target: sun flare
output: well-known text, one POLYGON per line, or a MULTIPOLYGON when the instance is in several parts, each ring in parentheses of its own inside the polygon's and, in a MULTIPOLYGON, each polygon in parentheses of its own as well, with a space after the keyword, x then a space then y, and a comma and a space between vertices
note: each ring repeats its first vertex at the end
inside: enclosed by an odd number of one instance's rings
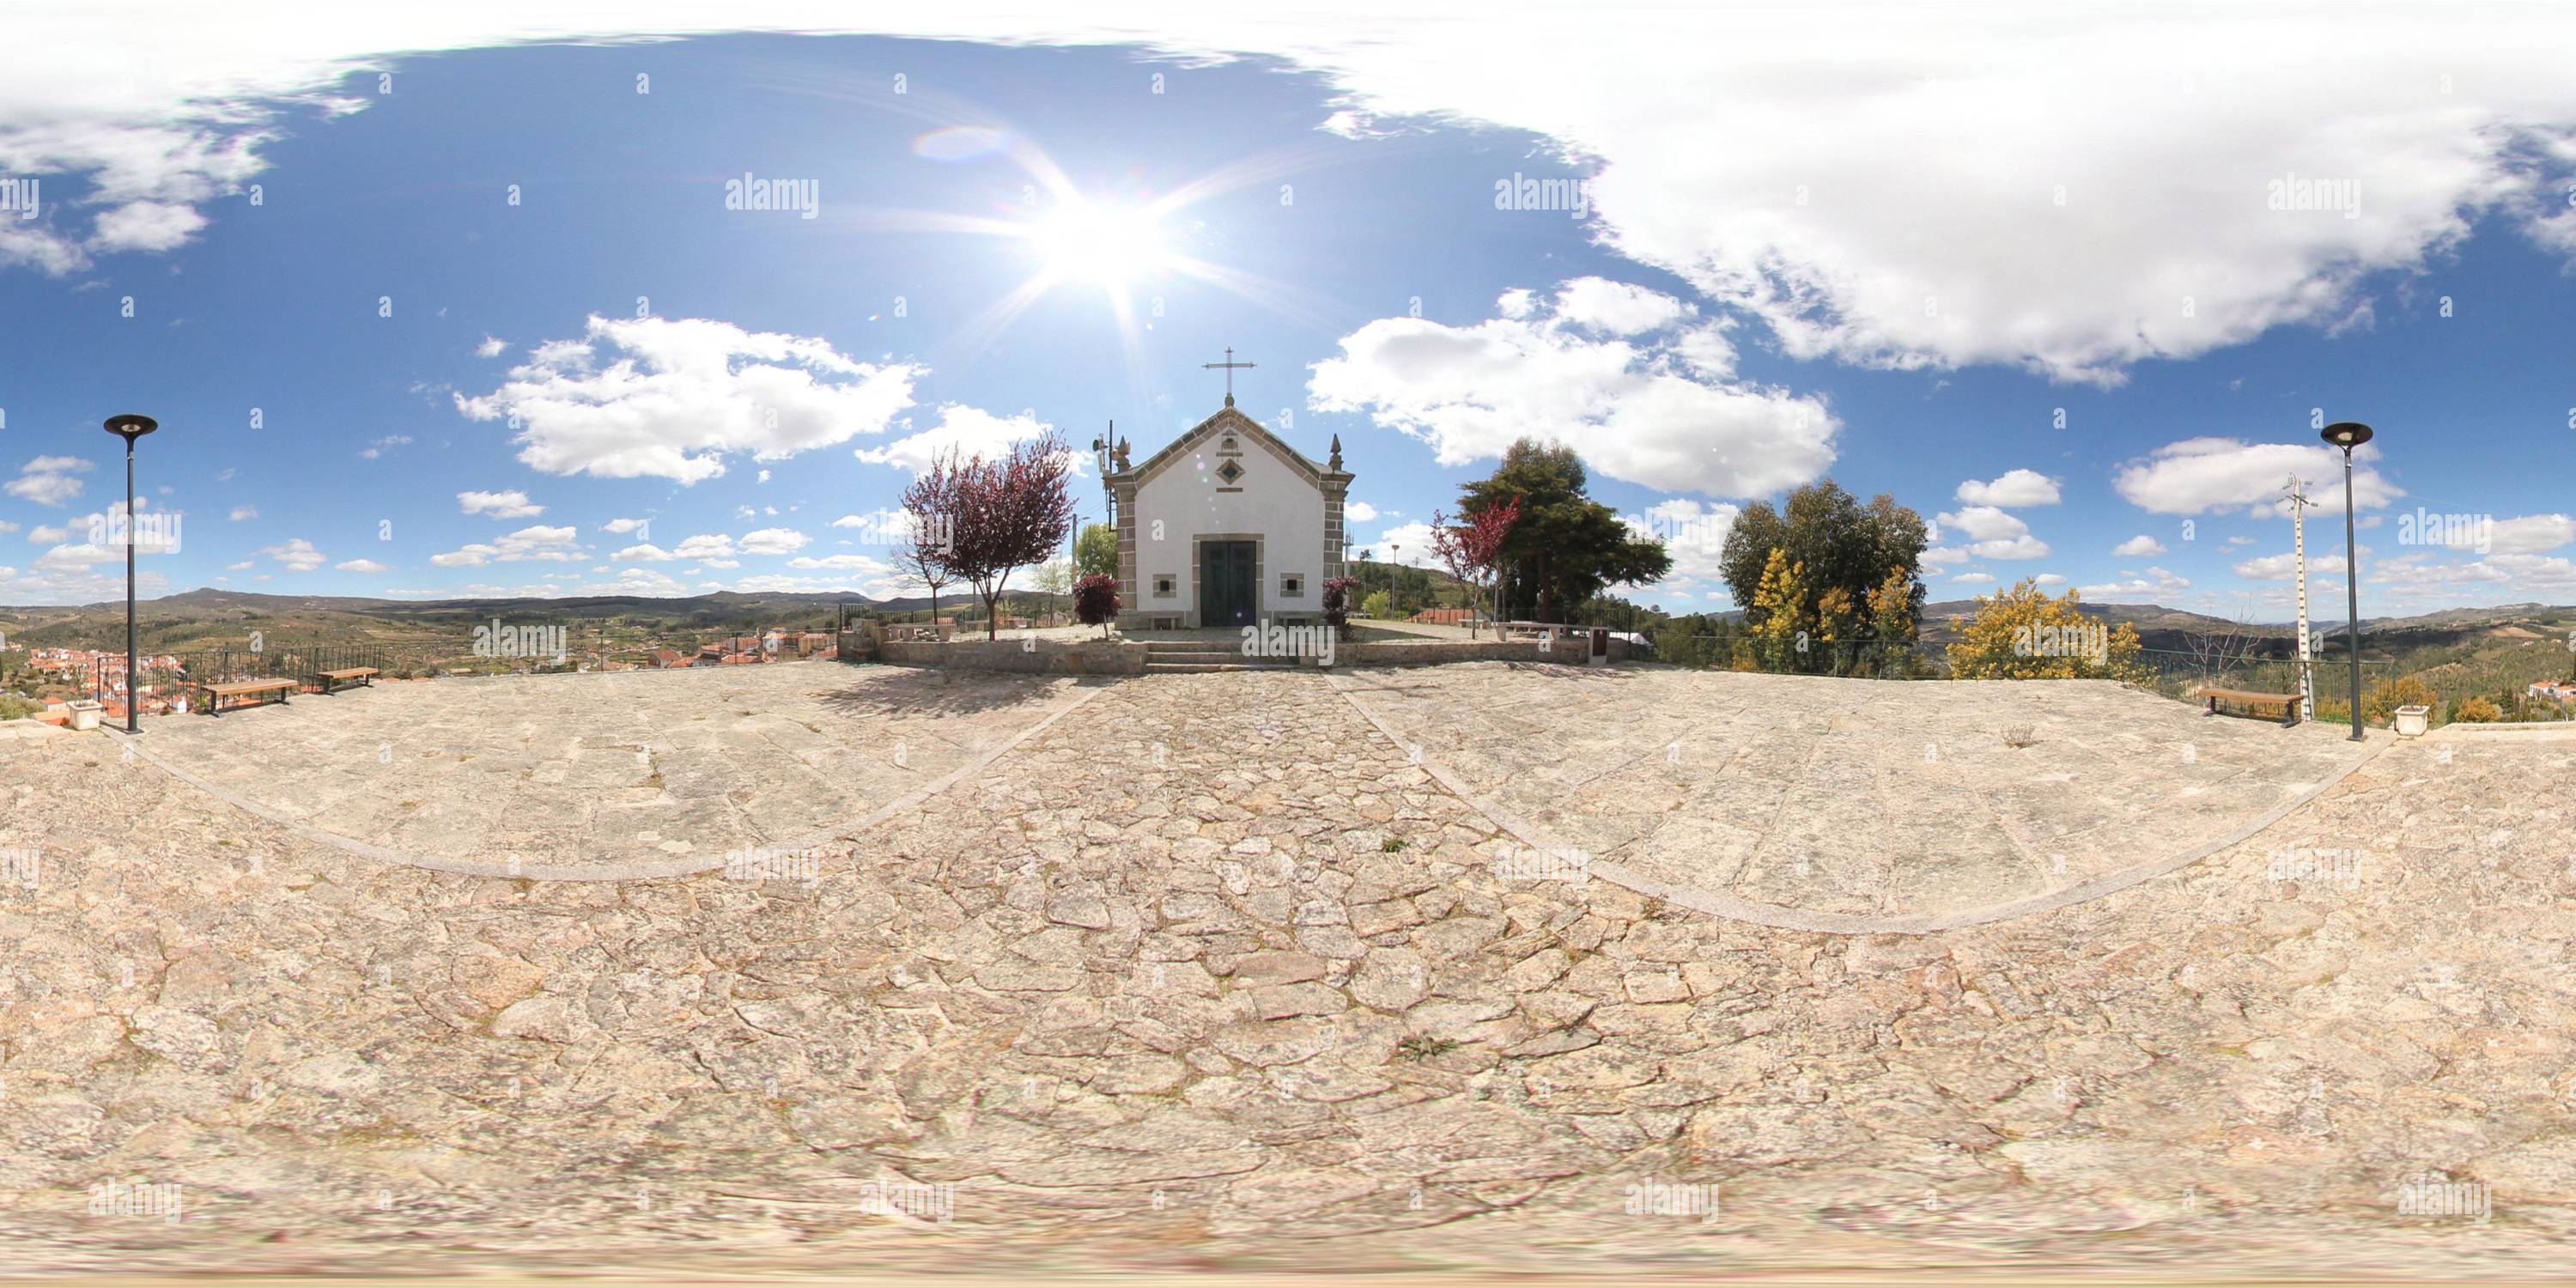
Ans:
POLYGON ((1035 223, 1030 234, 1050 274, 1059 278, 1091 281, 1107 288, 1123 287, 1133 279, 1166 267, 1161 232, 1150 208, 1075 201, 1062 204, 1035 223))

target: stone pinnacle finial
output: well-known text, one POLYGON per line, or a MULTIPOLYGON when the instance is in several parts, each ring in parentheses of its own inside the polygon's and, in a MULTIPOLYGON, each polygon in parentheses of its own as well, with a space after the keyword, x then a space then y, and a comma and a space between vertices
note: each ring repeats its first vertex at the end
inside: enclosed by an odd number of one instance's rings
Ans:
POLYGON ((1337 433, 1332 436, 1330 449, 1329 468, 1337 472, 1341 471, 1343 467, 1342 451, 1337 433))

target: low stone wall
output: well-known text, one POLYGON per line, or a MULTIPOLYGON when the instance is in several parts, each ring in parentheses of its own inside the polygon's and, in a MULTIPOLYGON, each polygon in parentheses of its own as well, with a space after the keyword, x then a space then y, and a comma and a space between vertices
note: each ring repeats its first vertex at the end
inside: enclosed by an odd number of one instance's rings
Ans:
POLYGON ((1088 675, 1131 675, 1144 673, 1148 649, 1142 642, 1093 640, 1076 643, 1048 640, 1004 638, 999 640, 921 641, 884 641, 878 645, 877 656, 883 663, 921 667, 1029 673, 1088 675))
MULTIPOLYGON (((1588 642, 1580 638, 1556 640, 1546 649, 1536 640, 1343 643, 1336 647, 1334 661, 1336 668, 1436 664, 1472 661, 1549 662, 1573 665, 1586 665, 1588 642)), ((1609 658, 1613 663, 1626 660, 1630 652, 1626 642, 1615 638, 1609 641, 1609 658)))

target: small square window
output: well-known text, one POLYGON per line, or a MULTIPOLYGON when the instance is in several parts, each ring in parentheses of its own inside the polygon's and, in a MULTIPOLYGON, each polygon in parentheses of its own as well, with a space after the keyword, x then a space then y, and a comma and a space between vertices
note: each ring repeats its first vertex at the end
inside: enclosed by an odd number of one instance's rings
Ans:
POLYGON ((1223 482, 1229 485, 1236 484, 1245 472, 1239 464, 1232 460, 1227 460, 1216 471, 1217 477, 1223 482))
POLYGON ((1300 597, 1303 593, 1303 574, 1283 574, 1281 584, 1281 595, 1288 597, 1300 597))
POLYGON ((1158 574, 1153 577, 1153 593, 1158 597, 1170 597, 1176 594, 1176 576, 1172 574, 1158 574))

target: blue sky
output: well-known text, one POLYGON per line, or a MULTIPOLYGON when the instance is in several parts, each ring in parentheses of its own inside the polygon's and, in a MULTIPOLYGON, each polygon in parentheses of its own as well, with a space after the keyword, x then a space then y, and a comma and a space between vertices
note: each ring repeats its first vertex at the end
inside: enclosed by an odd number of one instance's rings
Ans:
MULTIPOLYGON (((2524 600, 2576 603, 2576 393, 2564 376, 2571 103, 2535 68, 2494 64, 2492 30, 2363 32, 2353 57, 2445 62, 2426 40, 2485 41, 2436 82, 2281 115, 2304 87, 2214 78, 2196 93, 2072 113, 2046 104, 2102 67, 2031 73, 2005 55, 1957 51, 1927 74, 1888 43, 1830 55, 1831 78, 1683 80, 1706 37, 1623 14, 1574 32, 1389 27, 1375 46, 1330 24, 949 40, 713 33, 650 43, 524 45, 527 29, 90 33, 56 83, 0 95, 0 179, 37 184, 34 214, 1 208, 0 603, 84 602, 121 594, 121 554, 89 538, 122 482, 104 415, 140 410, 164 425, 141 445, 143 513, 179 516, 179 549, 144 556, 148 588, 394 596, 796 589, 902 593, 882 515, 926 452, 951 442, 990 451, 1051 424, 1082 448, 1108 419, 1145 454, 1217 407, 1224 385, 1199 365, 1236 349, 1241 405, 1314 457, 1342 436, 1363 543, 1424 552, 1422 524, 1518 434, 1561 438, 1591 463, 1595 493, 1675 544, 1676 575, 1635 595, 1676 612, 1727 606, 1714 557, 1734 508, 1822 475, 1936 518, 1935 600, 2035 576, 2106 598, 2279 620, 2289 606, 2288 525, 2269 500, 2293 471, 2317 484, 2311 553, 2340 551, 2340 466, 2315 437, 2316 416, 2376 424, 2360 473, 2365 614, 2524 600), (1579 208, 1517 209, 1497 209, 1497 182, 1586 179, 1579 208), (793 181, 788 209, 727 209, 727 181, 793 181), (1572 74, 1515 83, 1513 62, 1559 47, 1572 74), (76 78, 121 40, 142 78, 76 78)), ((36 58, 62 30, 4 43, 36 58)))

